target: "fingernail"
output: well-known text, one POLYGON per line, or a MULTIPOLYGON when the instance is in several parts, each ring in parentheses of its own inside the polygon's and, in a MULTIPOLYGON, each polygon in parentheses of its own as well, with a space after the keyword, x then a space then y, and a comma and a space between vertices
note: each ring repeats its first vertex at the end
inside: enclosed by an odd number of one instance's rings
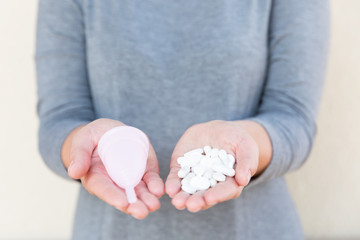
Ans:
POLYGON ((69 166, 68 169, 68 173, 71 172, 74 167, 75 163, 76 162, 72 161, 69 166))
POLYGON ((248 184, 250 181, 252 176, 251 171, 250 169, 248 172, 248 184))

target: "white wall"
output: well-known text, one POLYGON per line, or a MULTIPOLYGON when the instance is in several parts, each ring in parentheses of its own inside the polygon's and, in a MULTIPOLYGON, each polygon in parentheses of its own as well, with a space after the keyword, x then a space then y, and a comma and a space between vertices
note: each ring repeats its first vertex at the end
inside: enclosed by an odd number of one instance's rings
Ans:
MULTIPOLYGON (((36 96, 35 76, 33 59, 37 0, 0 0, 0 148, 1 152, 0 181, 0 239, 69 239, 71 231, 72 220, 77 194, 77 185, 56 176, 46 168, 37 151, 37 133, 38 121, 35 110, 36 96)), ((327 80, 319 120, 319 127, 314 149, 309 160, 300 171, 288 175, 289 184, 300 213, 307 236, 313 238, 360 238, 360 150, 358 137, 360 128, 360 0, 333 0, 333 9, 332 46, 327 80)))
POLYGON ((34 53, 36 13, 37 1, 33 0, 0 0, 0 137, 0 235, 0 239, 62 239, 69 238, 77 192, 77 186, 67 181, 62 180, 49 171, 40 158, 37 148, 37 133, 38 121, 35 108, 36 100, 35 72, 33 58, 34 53))
POLYGON ((354 237, 360 238, 360 112, 360 0, 333 0, 332 5, 332 42, 326 83, 318 121, 318 132, 312 153, 306 164, 300 171, 290 174, 287 179, 301 216, 305 231, 308 236, 319 237, 335 237, 339 239, 354 237))

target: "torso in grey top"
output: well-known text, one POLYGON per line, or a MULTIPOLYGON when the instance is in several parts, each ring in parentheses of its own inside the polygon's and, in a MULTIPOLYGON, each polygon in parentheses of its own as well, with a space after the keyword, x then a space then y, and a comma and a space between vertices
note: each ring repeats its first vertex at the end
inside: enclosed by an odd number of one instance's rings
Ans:
POLYGON ((300 222, 283 178, 284 173, 299 167, 309 154, 316 129, 315 119, 324 76, 327 51, 328 25, 328 2, 323 0, 290 1, 238 0, 210 1, 176 1, 154 0, 149 1, 117 0, 40 0, 36 57, 38 81, 38 112, 40 117, 39 146, 44 160, 53 171, 67 178, 66 171, 60 160, 60 149, 65 137, 74 127, 101 117, 115 119, 139 128, 147 133, 158 155, 162 178, 168 174, 170 157, 175 144, 184 131, 193 124, 216 119, 231 120, 250 119, 263 125, 269 134, 273 145, 273 157, 270 165, 261 176, 251 181, 238 199, 222 203, 208 210, 197 213, 176 210, 165 195, 161 200, 162 208, 141 221, 132 218, 111 207, 81 188, 77 208, 73 233, 73 239, 265 239, 303 239, 300 222))

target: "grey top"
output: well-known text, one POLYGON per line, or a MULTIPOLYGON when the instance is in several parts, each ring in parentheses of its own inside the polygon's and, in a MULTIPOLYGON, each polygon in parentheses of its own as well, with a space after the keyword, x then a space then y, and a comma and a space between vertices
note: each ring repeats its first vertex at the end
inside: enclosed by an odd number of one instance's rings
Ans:
POLYGON ((329 13, 328 1, 322 0, 282 1, 248 0, 201 1, 187 0, 179 1, 157 0, 140 1, 132 0, 40 0, 38 18, 36 59, 38 90, 38 113, 40 118, 39 147, 43 159, 52 170, 65 178, 69 178, 60 158, 61 145, 71 129, 100 117, 116 119, 146 131, 158 155, 161 175, 164 180, 168 173, 171 153, 177 141, 187 128, 196 123, 217 119, 229 120, 250 119, 263 125, 269 134, 273 145, 273 157, 270 165, 261 176, 251 181, 239 198, 219 204, 211 209, 197 213, 176 210, 171 204, 167 195, 161 198, 161 209, 140 221, 122 213, 80 188, 73 232, 73 239, 265 239, 302 239, 303 235, 299 219, 283 178, 284 174, 301 166, 309 154, 316 129, 315 122, 325 71, 328 45, 329 13))

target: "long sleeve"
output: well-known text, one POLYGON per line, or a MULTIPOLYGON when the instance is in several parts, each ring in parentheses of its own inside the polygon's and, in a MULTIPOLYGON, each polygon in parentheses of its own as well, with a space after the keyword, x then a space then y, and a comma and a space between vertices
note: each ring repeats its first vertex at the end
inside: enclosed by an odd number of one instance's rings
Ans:
POLYGON ((269 31, 268 50, 268 64, 266 84, 264 88, 259 108, 256 115, 249 119, 257 122, 263 126, 269 134, 273 148, 273 155, 270 164, 260 176, 251 181, 248 187, 280 176, 301 166, 307 158, 311 150, 316 129, 315 122, 325 76, 329 34, 329 1, 321 0, 296 1, 274 0, 272 8, 269 31))
POLYGON ((61 160, 61 148, 64 141, 67 136, 72 130, 78 126, 89 122, 94 119, 94 115, 91 96, 87 78, 85 33, 81 7, 80 4, 72 0, 39 0, 37 31, 36 52, 37 91, 38 95, 37 112, 40 119, 39 136, 39 148, 42 158, 50 169, 61 176, 69 178, 65 168, 61 160))

